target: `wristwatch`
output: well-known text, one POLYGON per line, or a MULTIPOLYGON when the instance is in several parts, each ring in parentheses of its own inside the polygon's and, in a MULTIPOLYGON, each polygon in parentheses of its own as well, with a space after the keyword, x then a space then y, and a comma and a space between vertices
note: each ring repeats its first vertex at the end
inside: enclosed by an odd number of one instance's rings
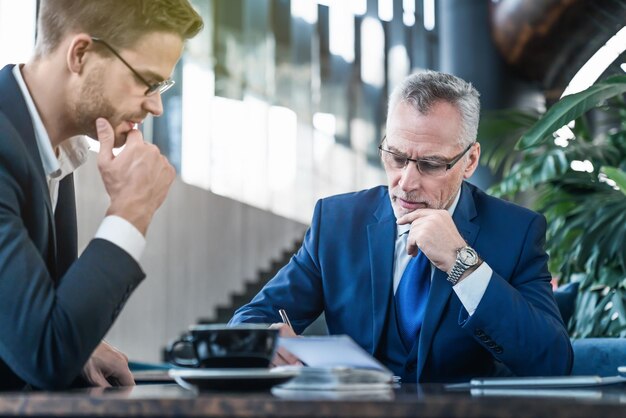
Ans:
POLYGON ((453 286, 456 285, 462 275, 466 271, 470 268, 476 266, 480 260, 476 251, 472 248, 468 246, 465 246, 458 249, 455 263, 449 273, 447 279, 453 286))

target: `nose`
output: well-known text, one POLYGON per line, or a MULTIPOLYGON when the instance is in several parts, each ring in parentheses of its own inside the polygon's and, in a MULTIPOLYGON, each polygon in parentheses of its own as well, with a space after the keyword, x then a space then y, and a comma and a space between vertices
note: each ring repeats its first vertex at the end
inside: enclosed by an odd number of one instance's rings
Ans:
POLYGON ((160 116, 163 112, 163 106, 160 92, 152 95, 145 98, 143 106, 145 110, 155 116, 160 116))
POLYGON ((407 165, 403 168, 400 174, 399 185, 403 191, 411 191, 417 189, 421 178, 421 174, 418 169, 416 163, 409 161, 407 165))

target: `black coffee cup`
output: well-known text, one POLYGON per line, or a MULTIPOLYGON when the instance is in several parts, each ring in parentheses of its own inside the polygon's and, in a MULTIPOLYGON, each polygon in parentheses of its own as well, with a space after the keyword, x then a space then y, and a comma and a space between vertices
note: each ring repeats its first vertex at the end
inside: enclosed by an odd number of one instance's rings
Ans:
POLYGON ((167 360, 171 363, 178 366, 202 368, 268 368, 277 346, 278 329, 269 329, 267 324, 246 324, 230 327, 224 324, 213 324, 211 325, 197 325, 190 327, 188 332, 178 339, 170 343, 166 350, 167 360))

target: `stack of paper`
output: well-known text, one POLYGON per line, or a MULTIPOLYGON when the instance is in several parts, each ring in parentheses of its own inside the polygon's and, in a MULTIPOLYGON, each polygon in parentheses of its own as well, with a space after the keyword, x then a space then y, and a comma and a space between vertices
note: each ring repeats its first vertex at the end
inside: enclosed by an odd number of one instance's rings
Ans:
MULTIPOLYGON (((345 391, 388 389, 392 381, 392 376, 388 373, 377 370, 367 369, 343 368, 339 367, 333 368, 327 367, 321 368, 304 366, 300 368, 300 373, 295 378, 280 386, 284 389, 313 390, 336 390, 345 391)), ((285 368, 295 367, 293 366, 287 366, 285 368)))
POLYGON ((298 376, 280 387, 284 389, 353 391, 389 390, 394 376, 389 370, 359 346, 347 335, 338 336, 283 338, 279 339, 279 346, 287 350, 300 359, 305 365, 298 376))

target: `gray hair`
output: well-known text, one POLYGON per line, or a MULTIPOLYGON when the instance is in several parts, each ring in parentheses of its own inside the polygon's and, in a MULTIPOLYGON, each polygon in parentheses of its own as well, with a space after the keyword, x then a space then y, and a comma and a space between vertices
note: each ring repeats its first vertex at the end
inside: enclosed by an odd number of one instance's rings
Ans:
POLYGON ((462 117, 462 133, 459 139, 460 145, 466 147, 476 139, 480 115, 480 109, 479 94, 472 84, 452 75, 433 71, 426 71, 409 75, 394 89, 389 98, 387 119, 395 107, 401 103, 409 103, 425 116, 436 102, 444 101, 456 106, 462 117))

